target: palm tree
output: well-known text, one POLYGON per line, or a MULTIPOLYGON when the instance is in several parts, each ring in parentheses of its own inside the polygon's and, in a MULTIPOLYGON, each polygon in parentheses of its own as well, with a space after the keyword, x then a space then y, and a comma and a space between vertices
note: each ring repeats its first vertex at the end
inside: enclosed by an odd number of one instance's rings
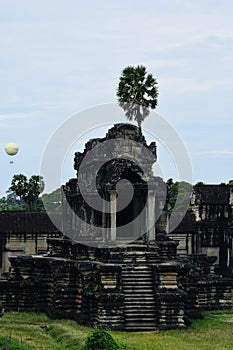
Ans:
POLYGON ((16 174, 18 175, 14 175, 12 181, 8 191, 7 192, 11 194, 14 194, 20 198, 21 211, 23 208, 23 204, 25 197, 27 193, 27 178, 25 175, 21 174, 16 174))
POLYGON ((139 65, 135 67, 131 66, 126 67, 122 72, 120 78, 117 92, 118 102, 125 112, 126 116, 130 121, 135 120, 138 124, 139 130, 141 133, 141 124, 144 119, 149 115, 149 109, 155 109, 157 105, 158 90, 157 86, 157 82, 155 78, 151 74, 147 74, 146 67, 139 65))
POLYGON ((11 185, 9 188, 8 193, 14 194, 20 198, 20 202, 22 206, 21 209, 23 209, 23 203, 27 205, 30 211, 31 210, 35 210, 40 209, 39 206, 41 204, 39 200, 39 196, 42 191, 43 193, 44 186, 44 182, 42 177, 38 175, 32 175, 29 180, 28 180, 26 176, 22 174, 16 174, 18 175, 14 175, 12 180, 11 185))

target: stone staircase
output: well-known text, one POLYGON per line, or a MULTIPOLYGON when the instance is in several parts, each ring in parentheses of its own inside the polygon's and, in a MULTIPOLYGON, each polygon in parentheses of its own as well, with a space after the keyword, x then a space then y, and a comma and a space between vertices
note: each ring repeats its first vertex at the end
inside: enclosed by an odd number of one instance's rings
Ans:
POLYGON ((150 331, 155 329, 157 325, 156 322, 157 318, 156 313, 156 304, 154 296, 153 287, 153 279, 152 272, 148 266, 144 265, 138 265, 131 267, 127 266, 123 267, 122 274, 122 285, 124 296, 124 318, 125 320, 124 329, 128 331, 150 331))

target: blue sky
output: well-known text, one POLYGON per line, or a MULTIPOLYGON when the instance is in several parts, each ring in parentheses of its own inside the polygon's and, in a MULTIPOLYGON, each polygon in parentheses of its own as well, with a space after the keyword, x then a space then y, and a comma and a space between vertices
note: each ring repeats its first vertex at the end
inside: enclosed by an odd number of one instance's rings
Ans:
MULTIPOLYGON (((147 0, 143 2, 137 0, 97 1, 62 0, 58 1, 0 0, 1 9, 0 14, 0 158, 1 175, 0 196, 8 189, 13 173, 23 173, 29 176, 39 173, 41 158, 47 143, 54 131, 69 117, 92 106, 116 102, 116 88, 120 73, 125 66, 142 64, 157 78, 159 85, 159 105, 156 111, 166 119, 177 131, 183 140, 190 155, 193 171, 193 182, 202 181, 206 183, 221 183, 233 178, 233 149, 232 145, 233 115, 233 2, 225 0, 160 0, 147 0), (20 148, 13 165, 9 164, 9 158, 4 153, 4 147, 7 142, 17 142, 20 148)), ((73 159, 65 172, 64 180, 74 176, 72 169, 73 159)), ((169 162, 165 159, 164 163, 166 177, 172 177, 169 173, 169 162)), ((104 136, 99 128, 95 135, 100 137, 104 136)), ((85 125, 85 119, 79 122, 85 125)))

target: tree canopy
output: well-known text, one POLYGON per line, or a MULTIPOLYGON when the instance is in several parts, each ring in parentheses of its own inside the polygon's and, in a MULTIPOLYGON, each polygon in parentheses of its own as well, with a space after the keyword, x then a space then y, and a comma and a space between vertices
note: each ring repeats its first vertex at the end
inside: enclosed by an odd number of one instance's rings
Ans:
POLYGON ((146 67, 142 65, 135 66, 137 67, 129 66, 124 68, 120 77, 117 92, 118 102, 125 112, 127 119, 131 121, 134 120, 138 123, 139 128, 141 131, 141 124, 144 119, 149 115, 150 109, 155 109, 158 103, 157 99, 158 95, 157 81, 152 74, 147 74, 146 67))
POLYGON ((8 195, 1 198, 0 199, 0 211, 13 210, 20 210, 24 209, 24 203, 20 200, 16 194, 12 192, 13 193, 9 193, 8 195))
POLYGON ((62 199, 61 188, 59 188, 48 194, 46 193, 41 196, 41 200, 43 201, 44 206, 46 210, 56 211, 61 210, 62 204, 62 199))
POLYGON ((168 211, 172 211, 176 204, 176 210, 182 210, 186 209, 188 204, 189 204, 191 192, 193 187, 190 183, 184 181, 172 183, 171 179, 169 179, 170 189, 168 195, 168 211))
POLYGON ((21 174, 17 174, 15 175, 14 175, 10 186, 8 192, 11 196, 14 195, 19 198, 19 201, 21 205, 21 209, 32 210, 39 210, 43 209, 43 206, 39 198, 40 193, 43 192, 44 186, 44 182, 41 176, 37 175, 32 175, 28 180, 25 175, 21 174))

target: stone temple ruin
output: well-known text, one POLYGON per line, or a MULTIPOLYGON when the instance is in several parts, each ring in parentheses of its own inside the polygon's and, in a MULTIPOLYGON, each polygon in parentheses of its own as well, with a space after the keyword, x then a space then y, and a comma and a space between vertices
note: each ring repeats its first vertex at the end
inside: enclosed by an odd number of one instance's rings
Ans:
POLYGON ((135 126, 128 124, 117 124, 106 133, 106 138, 90 140, 82 153, 75 153, 74 167, 77 173, 76 178, 70 180, 63 188, 62 233, 58 238, 57 234, 48 240, 49 249, 47 253, 13 256, 9 258, 11 265, 7 278, 0 280, 0 297, 6 310, 32 310, 43 311, 55 318, 72 318, 83 324, 108 326, 113 329, 133 331, 144 330, 186 328, 194 317, 201 317, 201 310, 232 308, 232 205, 228 195, 231 187, 223 187, 218 204, 208 187, 196 187, 194 191, 192 207, 175 230, 168 235, 169 215, 167 208, 167 184, 160 178, 153 175, 152 167, 156 159, 156 146, 154 142, 148 146, 144 137, 135 126), (131 199, 125 208, 121 208, 121 199, 124 203, 134 186, 131 199), (96 209, 87 203, 96 203, 96 209), (103 199, 98 205, 98 196, 103 199), (90 151, 92 156, 88 158, 90 151))

